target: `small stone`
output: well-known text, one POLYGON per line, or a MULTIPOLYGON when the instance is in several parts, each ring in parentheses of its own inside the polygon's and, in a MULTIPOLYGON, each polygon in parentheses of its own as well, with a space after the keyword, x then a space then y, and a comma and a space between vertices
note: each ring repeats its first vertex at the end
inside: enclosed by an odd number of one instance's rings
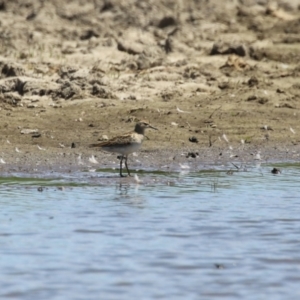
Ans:
POLYGON ((258 96, 252 95, 248 97, 246 101, 252 101, 257 99, 257 97, 258 96))
POLYGON ((250 87, 257 86, 259 83, 258 79, 254 76, 252 76, 248 81, 248 86, 250 87))
POLYGON ((21 132, 21 134, 37 134, 38 133, 38 129, 22 129, 21 132))
POLYGON ((103 141, 107 141, 109 139, 107 135, 102 135, 102 137, 98 140, 103 141))
POLYGON ((258 99, 258 103, 264 105, 262 104, 266 104, 269 100, 265 97, 260 97, 262 98, 258 99))
POLYGON ((220 82, 218 85, 218 87, 222 90, 231 88, 230 87, 230 83, 228 82, 220 82))
POLYGON ((245 45, 241 44, 237 44, 230 42, 216 42, 218 43, 214 43, 210 53, 210 55, 218 55, 235 54, 243 57, 247 55, 247 49, 245 45))
POLYGON ((199 155, 198 152, 189 152, 186 157, 187 158, 191 157, 194 158, 195 158, 199 155))
POLYGON ((36 104, 29 104, 28 103, 27 108, 36 108, 39 106, 36 104))
POLYGON ((277 168, 273 168, 271 172, 273 174, 280 174, 281 172, 281 170, 277 168))
POLYGON ((194 136, 193 136, 189 138, 189 141, 193 143, 198 143, 198 139, 194 136))
POLYGON ((268 125, 265 125, 259 128, 263 130, 268 130, 273 131, 273 128, 272 127, 268 125))

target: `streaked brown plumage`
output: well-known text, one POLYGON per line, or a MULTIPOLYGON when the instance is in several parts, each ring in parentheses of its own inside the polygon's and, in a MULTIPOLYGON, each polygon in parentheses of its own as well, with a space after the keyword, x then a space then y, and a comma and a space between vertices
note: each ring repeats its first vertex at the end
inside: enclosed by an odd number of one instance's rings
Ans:
POLYGON ((89 147, 98 147, 108 152, 118 153, 121 154, 120 165, 120 176, 123 177, 122 170, 122 166, 123 158, 125 161, 125 165, 129 176, 131 176, 130 172, 127 165, 127 161, 128 155, 132 153, 137 151, 141 146, 144 138, 145 129, 150 128, 157 130, 158 129, 151 125, 146 121, 141 121, 136 124, 133 132, 126 133, 122 135, 113 138, 107 141, 93 144, 89 145, 89 147))

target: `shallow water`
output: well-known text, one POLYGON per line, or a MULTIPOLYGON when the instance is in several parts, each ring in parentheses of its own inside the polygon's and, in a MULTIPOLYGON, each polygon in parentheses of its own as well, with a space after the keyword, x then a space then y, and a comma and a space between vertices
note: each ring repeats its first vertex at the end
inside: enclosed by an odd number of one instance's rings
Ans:
POLYGON ((270 171, 274 166, 254 167, 229 175, 222 169, 206 170, 200 172, 166 173, 146 173, 139 175, 140 183, 131 178, 120 179, 110 172, 78 173, 53 179, 41 178, 21 178, 22 174, 0 178, 0 197, 1 213, 0 240, 1 268, 0 293, 1 298, 32 299, 220 299, 297 299, 300 295, 299 283, 300 277, 300 164, 280 164, 283 173, 273 176, 270 171))

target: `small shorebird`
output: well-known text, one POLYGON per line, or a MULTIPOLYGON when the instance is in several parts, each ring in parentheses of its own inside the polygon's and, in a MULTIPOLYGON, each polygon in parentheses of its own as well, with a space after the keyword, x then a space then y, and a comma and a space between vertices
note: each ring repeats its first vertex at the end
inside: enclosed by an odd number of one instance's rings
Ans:
POLYGON ((139 121, 135 126, 134 131, 121 135, 115 137, 107 141, 89 145, 89 147, 98 147, 108 152, 118 153, 121 154, 120 163, 120 176, 123 177, 125 176, 122 173, 122 163, 124 158, 126 168, 129 176, 131 176, 130 172, 128 168, 127 161, 128 155, 132 153, 137 151, 141 146, 144 138, 145 129, 150 128, 157 130, 158 129, 151 125, 146 121, 139 121))

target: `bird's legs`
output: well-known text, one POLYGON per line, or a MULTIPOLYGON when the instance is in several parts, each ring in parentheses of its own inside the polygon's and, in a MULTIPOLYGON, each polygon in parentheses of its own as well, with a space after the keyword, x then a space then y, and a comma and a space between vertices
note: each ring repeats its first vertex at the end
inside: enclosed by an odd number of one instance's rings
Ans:
POLYGON ((126 155, 125 158, 125 165, 129 176, 133 176, 130 174, 130 172, 128 168, 127 161, 128 155, 126 155))
POLYGON ((120 177, 125 177, 122 173, 122 163, 124 158, 123 154, 120 158, 120 177))
POLYGON ((133 176, 130 173, 129 169, 128 168, 127 161, 128 155, 122 155, 117 157, 120 159, 120 177, 126 177, 126 175, 123 175, 122 172, 122 165, 124 159, 126 169, 128 173, 128 176, 133 176))

